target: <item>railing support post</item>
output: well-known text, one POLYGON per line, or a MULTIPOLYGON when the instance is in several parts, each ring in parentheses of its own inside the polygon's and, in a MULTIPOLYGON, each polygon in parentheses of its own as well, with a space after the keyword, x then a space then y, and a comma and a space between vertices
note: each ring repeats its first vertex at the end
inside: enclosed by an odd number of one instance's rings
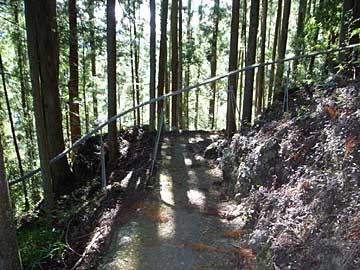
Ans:
POLYGON ((284 92, 284 106, 283 108, 284 112, 288 112, 289 109, 288 104, 288 100, 289 84, 289 80, 291 68, 290 65, 291 67, 291 61, 289 61, 288 64, 287 75, 286 80, 286 84, 284 92))

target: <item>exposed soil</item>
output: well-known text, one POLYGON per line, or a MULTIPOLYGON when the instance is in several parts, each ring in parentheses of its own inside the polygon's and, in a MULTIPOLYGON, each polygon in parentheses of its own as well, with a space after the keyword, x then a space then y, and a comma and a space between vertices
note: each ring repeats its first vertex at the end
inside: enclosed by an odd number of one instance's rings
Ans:
MULTIPOLYGON (((57 239, 64 242, 67 248, 60 254, 55 252, 55 257, 45 258, 38 267, 45 269, 95 269, 98 262, 98 256, 108 246, 113 230, 118 224, 118 218, 131 209, 131 205, 144 195, 144 184, 148 178, 152 152, 152 140, 149 133, 145 130, 136 128, 123 131, 119 134, 119 159, 113 171, 106 165, 108 181, 106 196, 101 189, 100 169, 100 136, 90 138, 86 143, 79 148, 74 158, 73 170, 79 180, 75 185, 75 190, 69 195, 63 196, 58 200, 56 208, 52 212, 52 226, 55 230, 60 231, 63 239, 57 239)), ((46 217, 41 210, 36 215, 22 226, 19 230, 40 231, 46 222, 46 217)), ((106 145, 106 134, 103 139, 106 145)), ((51 243, 44 243, 44 245, 51 245, 51 243)), ((25 269, 30 266, 25 265, 25 269)))

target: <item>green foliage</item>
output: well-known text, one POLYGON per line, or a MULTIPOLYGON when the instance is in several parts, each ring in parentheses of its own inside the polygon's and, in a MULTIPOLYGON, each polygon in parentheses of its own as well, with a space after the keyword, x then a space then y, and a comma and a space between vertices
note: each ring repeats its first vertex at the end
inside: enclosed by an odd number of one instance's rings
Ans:
POLYGON ((54 228, 49 224, 47 220, 42 220, 37 226, 31 230, 24 229, 19 231, 18 235, 20 250, 22 256, 23 264, 25 267, 25 269, 32 270, 36 270, 43 269, 42 264, 45 260, 50 258, 59 257, 63 251, 67 249, 67 246, 63 239, 64 237, 63 232, 59 230, 54 228))

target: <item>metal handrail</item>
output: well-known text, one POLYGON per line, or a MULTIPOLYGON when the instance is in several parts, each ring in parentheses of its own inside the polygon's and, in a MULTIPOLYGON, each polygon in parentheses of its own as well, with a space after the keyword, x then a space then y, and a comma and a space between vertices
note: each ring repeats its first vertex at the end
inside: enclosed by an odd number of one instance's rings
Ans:
MULTIPOLYGON (((317 56, 322 55, 353 49, 359 47, 360 43, 356 43, 358 44, 354 44, 342 47, 329 49, 321 51, 315 51, 307 54, 296 56, 290 57, 285 59, 281 59, 259 63, 243 67, 243 68, 231 71, 222 75, 211 77, 193 85, 185 87, 159 97, 150 99, 146 101, 120 113, 112 117, 105 122, 101 124, 96 128, 78 140, 70 147, 55 157, 51 159, 50 164, 52 164, 57 161, 65 157, 67 154, 75 149, 84 142, 108 125, 123 116, 136 110, 140 108, 157 102, 166 100, 167 98, 181 94, 197 88, 231 76, 248 70, 260 67, 283 63, 317 56)), ((38 168, 17 179, 9 181, 9 186, 11 186, 21 182, 33 176, 42 170, 38 168)))

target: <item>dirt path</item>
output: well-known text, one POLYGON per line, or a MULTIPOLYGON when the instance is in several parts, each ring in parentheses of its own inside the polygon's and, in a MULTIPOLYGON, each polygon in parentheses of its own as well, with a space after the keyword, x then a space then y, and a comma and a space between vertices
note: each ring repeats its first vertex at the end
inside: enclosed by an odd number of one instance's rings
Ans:
POLYGON ((108 254, 99 269, 104 270, 122 269, 127 270, 151 270, 172 269, 176 270, 203 269, 232 269, 240 269, 243 263, 236 251, 237 240, 226 238, 223 233, 235 230, 226 220, 219 217, 217 209, 221 208, 220 192, 216 184, 222 180, 220 176, 213 172, 205 160, 201 157, 205 140, 209 139, 209 135, 194 134, 186 136, 165 138, 161 150, 162 159, 157 176, 157 186, 145 201, 137 203, 134 217, 116 232, 108 254))

